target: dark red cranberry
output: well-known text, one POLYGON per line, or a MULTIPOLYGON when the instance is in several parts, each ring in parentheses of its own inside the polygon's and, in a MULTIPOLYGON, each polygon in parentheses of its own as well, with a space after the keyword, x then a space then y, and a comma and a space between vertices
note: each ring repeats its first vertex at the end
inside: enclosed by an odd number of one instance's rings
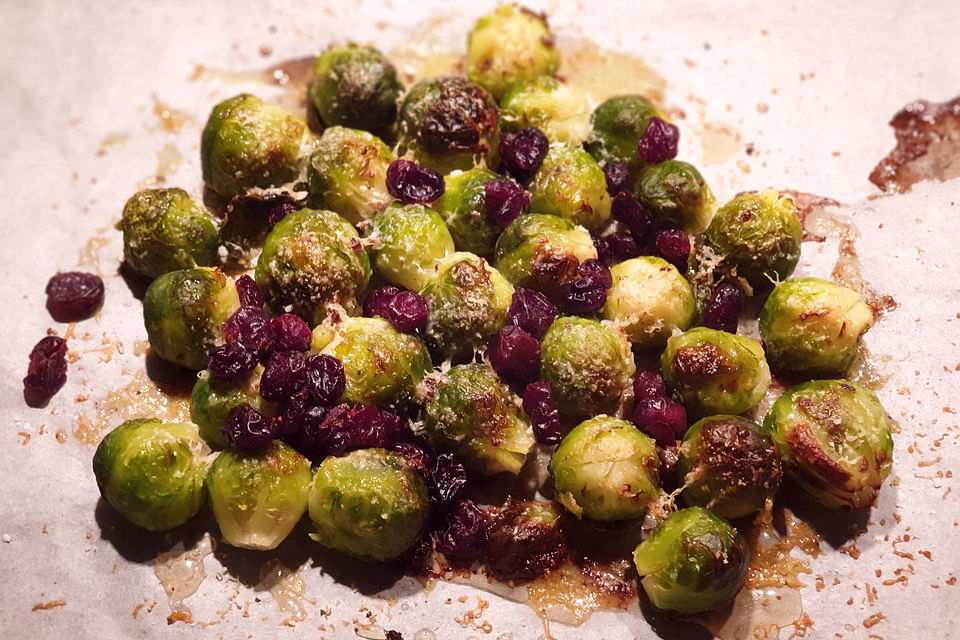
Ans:
POLYGON ((631 186, 631 179, 629 167, 625 162, 614 160, 610 160, 605 163, 603 168, 606 179, 607 188, 608 192, 611 196, 615 196, 620 193, 629 190, 631 186))
POLYGON ((239 380, 247 378, 253 371, 258 363, 257 354, 240 343, 229 341, 222 345, 214 347, 209 351, 207 361, 208 367, 216 377, 228 380, 239 380))
POLYGON ((591 237, 597 253, 598 258, 604 265, 611 266, 617 262, 616 258, 608 239, 609 235, 602 237, 591 237))
MULTIPOLYGON (((284 440, 296 450, 313 461, 320 462, 327 454, 325 443, 327 432, 322 426, 329 408, 315 405, 307 404, 303 405, 303 410, 299 417, 299 423, 298 430, 291 434, 284 437, 284 440)), ((293 397, 299 399, 299 393, 293 397)))
POLYGON ((273 229, 274 226, 289 214, 299 209, 297 205, 289 202, 285 202, 271 206, 268 216, 268 221, 269 229, 273 229))
POLYGON ((273 420, 264 416, 247 403, 242 403, 232 408, 227 415, 221 427, 221 432, 232 447, 239 450, 246 451, 261 449, 267 447, 272 441, 276 431, 276 426, 273 420))
POLYGON ((745 298, 743 290, 735 284, 730 282, 724 282, 715 287, 704 311, 703 320, 703 326, 713 329, 724 331, 731 333, 737 333, 739 317, 743 307, 745 298))
POLYGON ((683 274, 687 271, 691 247, 689 238, 683 230, 677 229, 663 230, 657 234, 655 244, 657 252, 663 259, 672 264, 683 274))
POLYGON ((268 345, 268 338, 266 328, 270 318, 268 314, 260 308, 248 307, 241 307, 229 317, 223 326, 223 332, 228 341, 238 342, 254 352, 264 351, 268 345))
POLYGON ((582 278, 591 278, 604 285, 605 288, 610 288, 612 285, 612 276, 610 270, 603 263, 596 259, 588 259, 579 265, 578 270, 578 276, 582 278))
POLYGON ((301 429, 304 417, 311 405, 309 391, 304 389, 283 400, 279 403, 277 420, 277 434, 285 439, 295 434, 301 429))
POLYGON ((556 318, 558 309, 540 292, 522 287, 515 287, 508 313, 509 322, 519 327, 539 340, 556 318))
POLYGON ((32 407, 40 407, 55 394, 66 382, 67 363, 66 359, 67 349, 66 340, 57 336, 46 336, 35 345, 29 355, 28 373, 23 379, 25 402, 32 407))
POLYGON ((409 442, 398 442, 389 448, 393 451, 402 455, 406 458, 410 467, 415 469, 421 473, 425 479, 429 477, 433 465, 433 461, 430 455, 420 447, 409 442))
POLYGON ((662 398, 667 397, 667 393, 665 383, 663 377, 658 373, 651 371, 640 371, 636 376, 633 383, 634 395, 635 399, 643 399, 662 398))
POLYGON ((293 314, 284 314, 270 320, 266 327, 266 335, 269 350, 273 352, 286 351, 305 351, 310 348, 312 334, 309 325, 301 318, 293 314))
POLYGON ((273 402, 279 402, 306 388, 307 378, 306 360, 300 352, 289 351, 272 354, 266 364, 260 383, 260 395, 266 400, 273 402))
POLYGON ((334 455, 341 455, 354 449, 372 447, 387 448, 407 437, 409 433, 407 421, 396 415, 371 405, 360 404, 353 406, 341 404, 327 411, 321 429, 320 438, 329 452, 334 455))
POLYGON ((315 401, 322 405, 332 405, 338 402, 345 389, 345 373, 341 361, 332 355, 322 354, 316 354, 307 358, 306 364, 307 374, 307 388, 315 401))
POLYGON ((438 456, 432 467, 428 481, 428 485, 433 499, 440 504, 450 504, 467 483, 467 476, 463 465, 455 459, 452 454, 446 453, 438 456))
MULTIPOLYGON (((634 238, 629 232, 623 231, 614 231, 605 237, 609 250, 613 258, 613 262, 619 262, 639 256, 642 250, 634 238)), ((609 263, 601 260, 605 264, 609 263)))
POLYGON ((601 261, 594 259, 585 260, 578 269, 578 278, 564 285, 561 290, 561 294, 565 308, 569 311, 576 313, 593 313, 599 311, 603 306, 607 297, 607 292, 612 284, 612 277, 608 268, 601 261))
POLYGON ((484 192, 484 209, 488 217, 499 229, 503 230, 515 219, 520 216, 525 208, 529 205, 531 195, 513 180, 504 179, 486 182, 483 186, 484 192))
POLYGON ((539 129, 535 127, 529 127, 517 132, 504 132, 501 136, 498 148, 500 159, 500 173, 506 173, 521 182, 526 182, 538 171, 549 148, 549 142, 545 134, 539 129))
POLYGON ((433 534, 437 549, 446 555, 463 558, 473 557, 481 552, 486 541, 486 530, 487 518, 485 513, 471 500, 461 500, 444 514, 433 534))
POLYGON ((411 332, 425 327, 429 316, 429 308, 425 299, 420 295, 412 291, 400 291, 387 301, 383 310, 386 314, 385 318, 400 332, 411 332))
POLYGON ((104 285, 102 279, 97 275, 81 272, 67 272, 57 274, 50 278, 46 287, 47 300, 46 305, 49 312, 54 319, 59 322, 66 322, 84 319, 91 316, 102 304, 104 297, 104 285))
POLYGON ((559 415, 552 396, 552 386, 550 382, 541 381, 528 384, 524 391, 522 404, 524 412, 528 415, 531 421, 534 437, 538 443, 546 445, 556 445, 562 440, 562 430, 559 415))
POLYGON ((654 438, 660 446, 672 446, 685 432, 688 426, 684 406, 669 397, 640 398, 635 403, 632 417, 634 424, 643 431, 654 438))
POLYGON ((402 290, 393 286, 385 286, 373 290, 367 296, 364 302, 363 308, 364 316, 371 317, 379 316, 385 319, 389 316, 388 303, 402 290))
POLYGON ((444 192, 445 185, 443 176, 438 172, 410 161, 399 159, 392 162, 387 169, 386 178, 387 189, 391 196, 404 203, 428 204, 438 199, 444 192))
POLYGON ((489 350, 489 359, 494 370, 505 380, 511 383, 522 385, 534 380, 539 376, 540 362, 540 346, 537 339, 516 325, 511 324, 502 328, 491 340, 489 350))
POLYGON ((258 309, 262 309, 265 303, 263 294, 256 282, 248 275, 243 275, 236 279, 235 284, 240 302, 241 307, 249 307, 258 309))
POLYGON ((630 192, 622 192, 613 198, 611 205, 611 211, 612 217, 626 227, 638 243, 642 243, 650 232, 650 218, 646 210, 630 192))
POLYGON ((679 132, 678 127, 656 116, 652 116, 638 143, 638 153, 641 159, 649 163, 658 163, 675 158, 678 150, 679 132))

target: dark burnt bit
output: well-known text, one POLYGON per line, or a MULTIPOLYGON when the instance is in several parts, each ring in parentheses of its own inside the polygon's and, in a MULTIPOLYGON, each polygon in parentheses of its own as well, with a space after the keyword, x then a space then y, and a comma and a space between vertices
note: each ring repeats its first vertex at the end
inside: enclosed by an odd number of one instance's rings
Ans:
POLYGON ((492 575, 504 581, 525 580, 535 579, 559 567, 567 557, 568 549, 564 534, 561 528, 559 517, 552 522, 542 519, 530 518, 529 510, 537 507, 536 503, 511 501, 494 517, 488 528, 488 537, 484 552, 485 564, 492 575))
POLYGON ((463 78, 452 78, 445 82, 440 93, 429 109, 419 131, 420 142, 429 154, 442 155, 463 152, 485 153, 489 146, 489 140, 496 133, 498 126, 498 111, 490 96, 483 89, 463 78))
POLYGON ((673 361, 678 373, 685 378, 702 378, 712 376, 729 371, 729 366, 718 347, 714 344, 708 342, 698 346, 681 348, 676 351, 673 361))
POLYGON ((844 484, 851 478, 851 474, 840 466, 837 462, 828 456, 810 429, 809 424, 800 422, 785 439, 794 457, 799 464, 801 469, 808 468, 829 482, 835 484, 844 484))
POLYGON ((778 486, 782 478, 781 458, 779 452, 773 444, 741 421, 737 420, 713 419, 704 423, 700 430, 700 444, 696 462, 707 478, 715 478, 725 485, 746 487, 761 486, 778 486))

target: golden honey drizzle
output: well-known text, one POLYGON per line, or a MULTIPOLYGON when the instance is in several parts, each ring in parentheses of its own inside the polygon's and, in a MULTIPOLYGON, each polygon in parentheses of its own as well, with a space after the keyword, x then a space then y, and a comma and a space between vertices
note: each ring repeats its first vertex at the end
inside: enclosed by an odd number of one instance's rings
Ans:
POLYGON ((306 618, 305 602, 316 605, 316 601, 305 595, 305 584, 296 571, 289 569, 281 560, 274 558, 266 562, 261 566, 259 574, 260 578, 259 588, 269 592, 281 611, 289 612, 291 615, 281 623, 285 626, 292 626, 306 618))

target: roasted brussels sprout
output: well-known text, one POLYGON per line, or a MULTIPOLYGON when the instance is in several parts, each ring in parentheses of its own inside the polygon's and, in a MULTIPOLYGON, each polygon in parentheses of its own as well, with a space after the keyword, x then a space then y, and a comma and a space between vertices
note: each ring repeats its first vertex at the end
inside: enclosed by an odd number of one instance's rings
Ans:
POLYGON ((661 374, 691 415, 699 417, 723 414, 739 414, 757 404, 768 388, 771 377, 761 344, 745 337, 703 327, 697 327, 671 337, 661 358, 661 374))
POLYGON ((857 292, 821 279, 808 277, 791 279, 779 284, 767 298, 760 316, 759 328, 768 360, 777 369, 796 372, 812 376, 843 374, 855 359, 860 339, 873 323, 873 312, 861 299, 857 292))
POLYGON ((663 226, 677 226, 692 234, 702 233, 711 221, 715 208, 715 198, 710 188, 698 170, 690 164, 679 160, 669 160, 647 167, 641 174, 634 186, 634 194, 652 215, 656 223, 663 226))
POLYGON ((350 44, 346 46, 329 48, 316 59, 307 91, 308 108, 317 116, 323 125, 329 127, 338 125, 372 132, 379 135, 387 132, 396 119, 398 102, 403 89, 394 65, 375 47, 350 44))
POLYGON ((166 272, 201 266, 213 266, 217 263, 218 239, 217 225, 213 217, 201 203, 195 201, 181 188, 165 189, 146 189, 134 194, 125 204, 119 226, 123 233, 123 250, 125 263, 136 272, 149 277, 156 277, 166 272))
POLYGON ((470 359, 476 351, 503 327, 513 295, 513 286, 495 269, 491 267, 481 258, 467 252, 456 252, 439 263, 436 273, 428 280, 421 293, 426 299, 430 310, 426 336, 446 358, 458 361, 470 359))
POLYGON ((453 451, 466 466, 481 473, 490 474, 505 472, 517 474, 523 466, 528 453, 535 443, 529 419, 519 408, 520 401, 486 364, 474 363, 452 367, 426 390, 427 400, 425 405, 424 428, 429 437, 439 446, 453 451))
POLYGON ((147 289, 143 302, 144 322, 150 344, 155 353, 168 362, 195 370, 203 369, 206 365, 208 350, 222 339, 222 325, 239 307, 239 300, 234 281, 218 270, 203 267, 165 273, 153 281, 147 289))
POLYGON ((206 484, 212 509, 218 523, 223 540, 232 546, 260 550, 274 549, 285 539, 306 511, 309 486, 312 478, 309 460, 284 443, 274 440, 267 449, 254 452, 225 451, 216 458, 206 478, 206 484))
POLYGON ((273 404, 263 400, 259 393, 259 382, 264 368, 258 366, 249 378, 239 383, 220 379, 206 369, 200 373, 191 393, 190 412, 191 420, 198 426, 200 435, 211 449, 223 449, 227 447, 227 442, 221 432, 221 427, 228 413, 233 407, 243 403, 249 404, 261 414, 272 415, 275 410, 273 404))
POLYGON ((590 132, 590 109, 585 95, 580 91, 563 83, 552 76, 544 75, 513 86, 501 101, 501 126, 503 130, 517 130, 535 126, 542 131, 551 143, 564 143, 574 146, 579 146, 586 140, 590 132))
POLYGON ((555 39, 548 26, 545 16, 517 6, 503 5, 479 19, 468 37, 466 72, 469 79, 488 90, 497 100, 501 100, 513 84, 527 80, 543 74, 552 74, 559 68, 560 54, 555 45, 555 39))
POLYGON ((403 156, 410 153, 418 163, 445 174, 457 169, 466 170, 484 161, 494 167, 499 139, 498 110, 496 104, 484 89, 465 79, 454 77, 442 77, 420 81, 409 90, 400 107, 398 132, 399 136, 398 155, 403 156))
POLYGON ((571 422, 600 414, 614 414, 620 405, 624 392, 630 386, 635 366, 630 344, 621 330, 594 320, 572 316, 556 318, 541 340, 541 379, 551 383, 555 403, 561 417, 571 422))
POLYGON ((645 513, 648 506, 660 493, 658 472, 660 463, 654 440, 626 421, 602 415, 579 424, 565 436, 553 454, 548 469, 553 480, 556 497, 576 518, 586 517, 600 522, 641 518, 645 513))
POLYGON ((265 104, 261 99, 249 94, 241 94, 217 104, 212 111, 201 136, 201 165, 205 184, 224 198, 228 199, 255 190, 294 191, 304 179, 304 168, 314 142, 305 119, 287 112, 278 106, 265 104))
POLYGON ((326 313, 327 304, 340 304, 349 312, 357 307, 355 296, 364 289, 371 275, 369 259, 353 226, 335 213, 325 210, 302 209, 286 215, 268 235, 256 266, 255 277, 269 304, 275 311, 289 311, 299 315, 309 322, 319 322, 326 313))
POLYGON ((733 199, 718 210, 705 233, 705 243, 723 259, 721 268, 743 279, 756 291, 765 291, 791 275, 799 260, 802 229, 791 196, 781 196, 775 189, 761 192, 744 194, 733 199))
POLYGON ((378 275, 389 282, 418 292, 434 274, 437 266, 442 260, 454 252, 454 241, 444 221, 438 213, 419 204, 409 204, 393 203, 375 216, 363 233, 373 241, 371 252, 372 266, 378 275))
POLYGON ((325 546, 362 560, 382 561, 398 556, 411 546, 418 538, 429 514, 429 497, 424 477, 411 467, 404 456, 381 449, 359 449, 341 457, 328 456, 320 465, 312 482, 308 499, 309 515, 317 531, 310 537, 325 546))
POLYGON ((93 459, 93 468, 99 490, 104 499, 134 525, 151 530, 167 530, 183 524, 199 510, 206 498, 204 481, 210 461, 210 450, 205 446, 194 425, 186 423, 163 423, 155 419, 127 420, 105 436, 99 445, 93 459))
POLYGON ((748 568, 748 548, 742 536, 722 518, 701 507, 692 507, 669 514, 635 550, 634 561, 641 580, 641 585, 654 606, 684 614, 696 614, 720 609, 729 604, 745 584, 748 568))
POLYGON ((445 192, 437 204, 437 208, 447 225, 457 250, 470 252, 485 258, 492 256, 496 240, 500 231, 491 220, 485 208, 485 183, 499 179, 498 175, 485 168, 477 167, 466 171, 452 173, 445 178, 445 192))
POLYGON ((595 160, 582 149, 554 143, 549 149, 540 169, 527 187, 531 194, 530 210, 565 217, 582 225, 591 231, 600 231, 609 219, 611 212, 611 200, 607 193, 605 174, 595 160))
POLYGON ((619 263, 611 268, 613 284, 608 293, 607 300, 601 312, 604 317, 621 325, 632 343, 639 348, 662 348, 671 334, 676 330, 684 331, 692 324, 696 309, 696 302, 692 287, 673 265, 658 257, 642 256, 619 263))
POLYGON ((649 123, 650 118, 654 116, 667 119, 651 101, 639 95, 619 95, 608 99, 596 107, 591 117, 592 133, 590 139, 585 146, 588 152, 599 162, 614 160, 626 163, 635 179, 645 164, 638 154, 638 144, 649 123))
POLYGON ((688 429, 679 448, 678 471, 684 481, 683 498, 690 505, 702 506, 725 518, 738 518, 752 514, 762 509, 767 500, 776 494, 782 478, 782 467, 779 452, 768 435, 753 421, 739 416, 721 415, 700 420, 688 429))
POLYGON ((494 576, 502 580, 528 580, 537 578, 559 567, 567 556, 567 549, 564 535, 561 528, 562 508, 554 502, 534 501, 510 501, 497 513, 487 527, 487 540, 483 552, 486 566, 494 576))
POLYGON ((386 170, 395 158, 392 151, 377 137, 364 131, 336 126, 326 129, 319 140, 307 166, 307 178, 311 204, 319 208, 334 211, 353 224, 370 218, 394 200, 386 188, 386 170))
POLYGON ((827 507, 863 508, 873 505, 883 482, 892 469, 893 444, 890 419, 877 398, 870 390, 847 380, 821 380, 803 383, 790 389, 776 400, 764 420, 763 427, 771 436, 782 454, 785 468, 797 483, 813 500, 827 507))

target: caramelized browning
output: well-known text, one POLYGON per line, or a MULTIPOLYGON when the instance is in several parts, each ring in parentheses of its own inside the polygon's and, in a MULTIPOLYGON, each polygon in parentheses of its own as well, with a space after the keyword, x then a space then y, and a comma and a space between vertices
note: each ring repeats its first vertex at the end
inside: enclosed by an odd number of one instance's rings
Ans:
POLYGON ((791 448, 794 458, 798 461, 800 468, 811 468, 823 478, 833 484, 845 484, 852 475, 826 454, 806 423, 799 423, 786 438, 788 444, 791 448))
POLYGON ((705 343, 697 347, 687 347, 678 349, 674 356, 674 364, 680 374, 688 378, 698 378, 712 376, 725 371, 729 368, 717 346, 711 343, 705 343))
POLYGON ((462 78, 455 78, 446 83, 425 118, 419 132, 419 136, 424 148, 431 154, 440 155, 466 151, 470 152, 483 153, 488 150, 488 138, 494 134, 498 126, 498 118, 496 109, 491 103, 488 95, 484 90, 462 78))
POLYGON ((740 422, 727 420, 710 420, 700 428, 701 437, 698 461, 709 478, 715 477, 724 484, 736 486, 779 486, 782 474, 781 461, 779 452, 760 437, 756 432, 740 422))

